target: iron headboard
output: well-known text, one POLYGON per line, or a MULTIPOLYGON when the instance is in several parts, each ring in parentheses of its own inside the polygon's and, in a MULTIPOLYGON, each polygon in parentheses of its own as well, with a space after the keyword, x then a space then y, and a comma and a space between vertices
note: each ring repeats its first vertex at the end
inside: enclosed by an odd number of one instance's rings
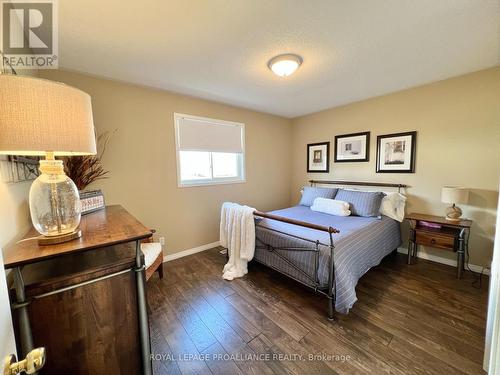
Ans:
POLYGON ((390 187, 397 188, 399 193, 404 188, 408 188, 409 186, 405 184, 390 183, 374 182, 347 181, 337 180, 308 180, 312 187, 318 184, 337 185, 361 186, 385 187, 390 187))

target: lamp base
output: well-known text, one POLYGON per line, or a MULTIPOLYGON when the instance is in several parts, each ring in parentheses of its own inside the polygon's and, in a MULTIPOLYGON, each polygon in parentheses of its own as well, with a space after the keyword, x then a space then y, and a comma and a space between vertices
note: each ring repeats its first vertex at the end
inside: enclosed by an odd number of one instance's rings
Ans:
POLYGON ((38 240, 38 244, 43 246, 46 245, 50 245, 62 243, 70 241, 76 239, 81 238, 82 234, 81 230, 78 229, 74 231, 74 232, 58 236, 44 236, 39 238, 38 240))
POLYGON ((461 220, 462 212, 462 210, 454 204, 446 209, 446 220, 454 222, 457 222, 461 220))

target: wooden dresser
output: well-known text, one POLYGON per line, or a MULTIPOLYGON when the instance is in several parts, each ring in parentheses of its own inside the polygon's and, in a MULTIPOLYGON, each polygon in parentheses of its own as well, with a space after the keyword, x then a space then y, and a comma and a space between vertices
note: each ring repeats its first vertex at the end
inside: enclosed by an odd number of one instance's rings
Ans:
POLYGON ((102 210, 83 216, 80 226, 82 238, 57 245, 40 246, 32 238, 38 235, 33 229, 25 236, 25 240, 5 249, 5 268, 12 268, 14 279, 11 291, 14 323, 20 353, 24 355, 34 347, 46 347, 47 361, 40 374, 151 374, 150 343, 145 291, 144 261, 140 248, 140 242, 153 234, 121 206, 109 206, 102 210))

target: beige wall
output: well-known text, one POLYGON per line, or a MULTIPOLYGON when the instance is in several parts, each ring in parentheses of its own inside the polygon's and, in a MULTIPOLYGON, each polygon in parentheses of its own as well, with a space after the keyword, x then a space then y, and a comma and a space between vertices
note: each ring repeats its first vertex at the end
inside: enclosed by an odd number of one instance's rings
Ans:
MULTIPOLYGON (((471 238, 471 264, 487 265, 491 257, 498 190, 500 157, 498 146, 500 139, 500 68, 495 68, 289 120, 235 107, 176 94, 63 71, 48 71, 40 73, 43 77, 65 82, 87 91, 92 96, 96 127, 99 133, 117 128, 104 160, 105 167, 111 171, 109 179, 98 182, 92 187, 104 189, 108 203, 121 203, 147 225, 158 229, 159 234, 167 236, 167 253, 173 253, 216 241, 218 236, 218 217, 220 204, 227 200, 248 204, 263 210, 278 208, 297 203, 300 188, 311 178, 398 182, 410 184, 408 211, 442 214, 445 207, 440 201, 440 190, 442 185, 462 185, 472 188, 470 205, 462 205, 465 215, 475 220, 471 238), (246 123, 247 184, 183 188, 177 188, 173 118, 174 111, 246 123), (333 141, 334 135, 371 130, 370 161, 366 163, 331 164, 331 174, 306 174, 306 143, 333 141), (375 169, 376 135, 412 130, 418 130, 416 174, 376 174, 375 169)), ((429 249, 422 249, 432 254, 454 256, 429 249)), ((404 224, 405 246, 407 229, 404 224)))
MULTIPOLYGON (((362 181, 398 182, 410 185, 407 212, 418 212, 442 215, 446 206, 440 202, 440 190, 443 185, 459 185, 471 188, 470 205, 462 205, 465 216, 474 219, 470 246, 471 264, 486 265, 491 259, 499 181, 500 155, 500 67, 487 70, 408 90, 304 116, 293 120, 293 168, 291 190, 292 205, 299 199, 299 191, 309 178, 322 179, 340 179, 362 181), (375 174, 376 136, 385 134, 417 130, 416 174, 375 174), (370 161, 362 163, 333 163, 333 143, 335 135, 358 132, 371 130, 370 161), (306 174, 306 143, 330 141, 332 146, 330 174, 306 174)), ((429 249, 422 250, 439 256, 444 253, 429 249)), ((406 246, 407 225, 403 225, 403 232, 406 246)))
POLYGON ((165 235, 168 254, 218 241, 218 227, 220 204, 225 201, 235 201, 264 210, 286 207, 290 200, 289 194, 291 167, 290 155, 291 133, 289 120, 274 116, 172 93, 61 71, 47 71, 40 73, 42 77, 64 82, 84 90, 92 96, 95 123, 98 133, 118 128, 109 145, 104 160, 104 167, 110 170, 110 178, 96 183, 90 187, 103 189, 108 204, 120 203, 147 225, 158 230, 159 235, 165 235), (177 184, 173 118, 174 112, 189 114, 245 123, 246 143, 246 183, 200 187, 179 188, 177 184))
POLYGON ((28 228, 30 224, 29 210, 27 200, 31 181, 12 184, 7 184, 0 181, 0 248, 6 245, 14 239, 21 236, 28 228))
MULTIPOLYGON (((27 199, 31 182, 12 183, 6 184, 0 180, 0 249, 9 243, 23 235, 28 229, 31 223, 27 199)), ((19 75, 37 76, 39 72, 30 70, 18 70, 19 75)), ((0 155, 0 158, 6 159, 8 157, 0 155)))

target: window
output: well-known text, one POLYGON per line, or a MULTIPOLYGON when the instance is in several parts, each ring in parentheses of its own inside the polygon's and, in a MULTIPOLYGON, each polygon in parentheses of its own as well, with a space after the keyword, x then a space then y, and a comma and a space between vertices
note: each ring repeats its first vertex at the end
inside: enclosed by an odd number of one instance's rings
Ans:
POLYGON ((177 155, 177 165, 178 183, 180 187, 189 186, 217 184, 245 182, 244 137, 244 124, 174 113, 174 119, 177 155))

